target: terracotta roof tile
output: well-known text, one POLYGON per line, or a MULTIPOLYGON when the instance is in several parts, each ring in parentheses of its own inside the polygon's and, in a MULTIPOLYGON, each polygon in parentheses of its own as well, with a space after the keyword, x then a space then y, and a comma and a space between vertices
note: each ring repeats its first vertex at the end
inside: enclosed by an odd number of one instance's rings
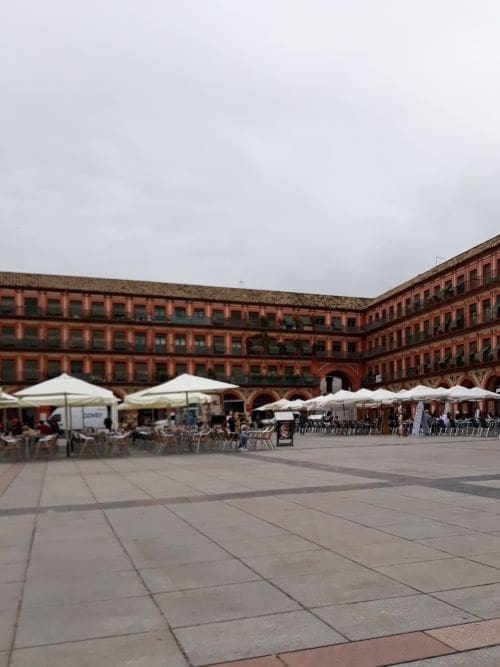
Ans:
POLYGON ((264 305, 279 305, 304 308, 321 308, 355 310, 363 309, 371 300, 366 298, 252 289, 207 286, 115 279, 22 273, 0 272, 0 287, 41 289, 48 290, 88 292, 98 294, 143 295, 147 297, 205 300, 209 300, 227 303, 244 303, 264 305))

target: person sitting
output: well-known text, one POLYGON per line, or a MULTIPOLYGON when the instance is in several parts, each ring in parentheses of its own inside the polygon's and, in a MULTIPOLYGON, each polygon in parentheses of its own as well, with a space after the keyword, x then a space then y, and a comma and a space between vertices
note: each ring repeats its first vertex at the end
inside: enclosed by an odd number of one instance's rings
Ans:
POLYGON ((39 432, 43 435, 48 435, 52 433, 52 429, 50 425, 47 421, 40 421, 38 425, 38 428, 39 432))

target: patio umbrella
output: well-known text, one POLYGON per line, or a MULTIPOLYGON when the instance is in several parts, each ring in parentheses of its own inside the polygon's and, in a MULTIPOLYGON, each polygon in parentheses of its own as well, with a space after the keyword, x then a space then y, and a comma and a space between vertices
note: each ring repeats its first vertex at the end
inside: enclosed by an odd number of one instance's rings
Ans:
POLYGON ((143 398, 166 396, 181 393, 185 395, 185 406, 189 407, 189 396, 194 393, 221 393, 226 390, 238 388, 238 385, 228 383, 194 375, 184 373, 166 382, 143 391, 143 398))
MULTIPOLYGON (((155 396, 144 396, 146 389, 126 395, 122 403, 118 409, 119 411, 136 409, 145 409, 149 408, 154 409, 182 407, 186 405, 186 399, 185 394, 180 393, 176 394, 166 394, 155 396)), ((195 404, 204 404, 209 403, 211 399, 209 395, 198 392, 189 393, 189 402, 195 404)))
POLYGON ((434 388, 423 385, 416 385, 415 387, 398 392, 398 399, 404 401, 441 401, 446 400, 449 390, 442 387, 434 388))
POLYGON ((450 401, 467 401, 490 400, 500 400, 500 395, 485 389, 478 387, 469 388, 459 385, 455 385, 448 390, 448 397, 450 401))
POLYGON ((275 401, 267 404, 254 409, 261 411, 265 411, 270 410, 270 411, 279 410, 283 410, 288 409, 290 402, 286 399, 279 399, 275 401))
POLYGON ((56 377, 19 391, 14 394, 18 399, 20 407, 34 407, 47 406, 64 407, 65 411, 67 451, 67 456, 70 456, 69 437, 69 431, 68 427, 71 414, 69 408, 73 406, 108 405, 112 407, 112 414, 116 416, 116 408, 118 400, 111 391, 64 373, 56 377))
POLYGON ((18 399, 14 396, 7 393, 3 391, 0 386, 0 408, 4 408, 17 407, 18 405, 18 399))

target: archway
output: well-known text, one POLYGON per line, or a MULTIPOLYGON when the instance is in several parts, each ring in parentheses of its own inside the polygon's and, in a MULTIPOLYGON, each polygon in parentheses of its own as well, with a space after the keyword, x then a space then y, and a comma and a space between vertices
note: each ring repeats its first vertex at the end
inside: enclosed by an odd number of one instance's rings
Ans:
POLYGON ((341 389, 349 390, 353 390, 353 384, 350 378, 345 374, 339 371, 331 371, 324 377, 321 383, 321 388, 324 389, 325 393, 331 393, 337 391, 341 389))
POLYGON ((463 378, 460 382, 460 385, 466 387, 470 389, 474 387, 475 385, 473 381, 469 378, 465 377, 467 378, 463 378))
POLYGON ((224 413, 229 413, 227 412, 233 411, 234 413, 238 412, 242 413, 245 412, 245 402, 243 396, 237 392, 225 392, 223 396, 223 407, 224 413))
POLYGON ((311 398, 302 392, 292 392, 290 395, 286 396, 287 400, 293 401, 296 400, 309 400, 307 399, 311 398))
MULTIPOLYGON (((500 394, 500 375, 493 375, 488 378, 485 384, 485 388, 493 392, 500 394)), ((500 400, 490 400, 485 402, 485 408, 487 412, 494 416, 500 416, 500 400)))
POLYGON ((251 399, 250 403, 250 407, 251 411, 252 411, 262 406, 273 402, 277 400, 276 396, 269 392, 263 392, 257 394, 251 399))

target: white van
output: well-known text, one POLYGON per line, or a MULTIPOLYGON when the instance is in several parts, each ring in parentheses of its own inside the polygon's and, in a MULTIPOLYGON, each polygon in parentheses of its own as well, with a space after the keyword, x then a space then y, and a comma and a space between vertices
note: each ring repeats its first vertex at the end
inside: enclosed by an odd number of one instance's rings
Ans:
MULTIPOLYGON (((68 414, 71 410, 70 421, 67 427, 73 430, 80 430, 85 427, 89 427, 95 429, 104 428, 104 421, 108 415, 108 410, 106 406, 97 406, 95 407, 74 407, 68 408, 68 414)), ((52 412, 47 420, 53 420, 58 423, 60 430, 66 431, 65 408, 60 406, 52 412)))

